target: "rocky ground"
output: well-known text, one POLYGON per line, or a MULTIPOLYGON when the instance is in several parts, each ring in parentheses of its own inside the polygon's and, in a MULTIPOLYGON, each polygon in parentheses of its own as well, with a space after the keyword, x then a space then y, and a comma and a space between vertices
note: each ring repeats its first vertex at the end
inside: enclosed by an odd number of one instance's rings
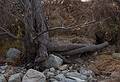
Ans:
MULTIPOLYGON (((48 59, 44 64, 46 68, 44 71, 39 71, 35 69, 27 69, 23 66, 15 66, 15 64, 19 63, 20 59, 20 54, 23 53, 19 50, 15 48, 11 48, 7 51, 6 56, 6 63, 2 62, 0 62, 0 82, 120 82, 120 53, 115 53, 111 51, 108 51, 107 49, 103 51, 100 51, 92 53, 87 53, 83 55, 80 57, 72 57, 68 58, 68 59, 73 62, 70 64, 64 64, 63 59, 62 59, 54 54, 50 54, 48 59)), ((65 40, 65 39, 66 37, 64 38, 59 38, 59 40, 63 40, 67 41, 68 40, 74 42, 81 43, 81 39, 79 37, 80 41, 78 39, 74 38, 65 40)), ((94 40, 87 40, 86 38, 82 38, 82 42, 85 43, 94 43, 94 40)))

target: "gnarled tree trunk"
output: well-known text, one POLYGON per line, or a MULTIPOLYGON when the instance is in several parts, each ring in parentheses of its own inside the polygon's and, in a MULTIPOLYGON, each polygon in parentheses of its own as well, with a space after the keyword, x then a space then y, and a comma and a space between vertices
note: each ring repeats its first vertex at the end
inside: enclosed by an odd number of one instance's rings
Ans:
POLYGON ((25 40, 24 40, 26 52, 26 57, 29 58, 28 60, 30 60, 30 57, 29 59, 30 55, 33 59, 36 53, 36 62, 40 62, 45 60, 46 59, 48 55, 47 52, 47 48, 46 46, 48 42, 49 37, 47 32, 38 37, 34 42, 33 38, 36 36, 41 32, 46 31, 47 29, 46 22, 45 24, 45 19, 43 15, 41 0, 23 0, 23 1, 25 8, 25 32, 26 32, 25 36, 25 40))

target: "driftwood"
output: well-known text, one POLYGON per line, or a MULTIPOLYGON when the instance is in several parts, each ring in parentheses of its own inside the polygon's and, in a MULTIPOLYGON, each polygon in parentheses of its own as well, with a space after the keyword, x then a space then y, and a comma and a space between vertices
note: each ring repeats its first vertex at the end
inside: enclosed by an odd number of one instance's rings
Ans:
POLYGON ((66 45, 68 44, 63 45, 59 46, 61 45, 57 46, 49 46, 48 50, 51 51, 60 53, 65 56, 69 55, 68 56, 79 54, 81 54, 87 52, 94 52, 102 49, 108 46, 110 44, 108 42, 104 42, 104 43, 98 45, 94 45, 80 44, 70 44, 66 45))

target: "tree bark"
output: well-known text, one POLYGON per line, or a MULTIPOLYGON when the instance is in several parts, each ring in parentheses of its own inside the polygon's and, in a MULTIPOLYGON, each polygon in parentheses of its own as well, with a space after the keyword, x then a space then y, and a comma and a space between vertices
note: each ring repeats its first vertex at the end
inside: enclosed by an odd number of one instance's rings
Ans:
MULTIPOLYGON (((33 14, 34 18, 34 25, 35 23, 34 27, 37 34, 38 34, 47 30, 48 29, 46 23, 42 9, 42 7, 41 0, 32 0, 32 3, 34 15, 33 14)), ((46 60, 47 56, 48 57, 47 49, 46 45, 47 47, 49 37, 48 34, 48 32, 45 33, 38 37, 36 41, 37 41, 37 47, 38 51, 37 49, 37 54, 35 62, 40 62, 46 60)))
POLYGON ((62 52, 61 54, 64 54, 62 55, 67 56, 68 55, 69 56, 73 55, 80 54, 87 52, 92 52, 100 50, 108 46, 110 44, 108 42, 104 42, 104 43, 97 45, 90 45, 85 47, 79 48, 66 52, 62 52))
POLYGON ((33 42, 33 37, 34 37, 41 32, 46 31, 47 29, 47 27, 45 23, 45 19, 43 15, 41 0, 23 0, 23 1, 25 8, 25 33, 26 31, 24 42, 25 43, 24 46, 25 44, 26 54, 27 54, 26 57, 29 58, 31 54, 31 58, 32 57, 36 55, 35 62, 41 62, 45 60, 46 60, 47 56, 48 56, 47 51, 46 44, 47 46, 48 40, 49 38, 48 33, 45 33, 40 36, 34 41, 33 42))
POLYGON ((24 15, 26 16, 24 16, 25 30, 24 42, 25 52, 25 56, 24 54, 25 58, 24 56, 25 60, 25 64, 27 62, 31 62, 32 58, 32 55, 34 55, 35 51, 31 50, 33 47, 32 35, 33 35, 32 31, 33 27, 33 14, 31 2, 28 0, 23 0, 24 5, 25 9, 23 10, 25 10, 24 15))
POLYGON ((66 44, 57 44, 54 42, 50 42, 47 47, 48 49, 48 51, 53 52, 51 51, 56 52, 63 52, 64 50, 64 52, 76 49, 84 47, 89 46, 88 44, 74 44, 70 43, 66 44))

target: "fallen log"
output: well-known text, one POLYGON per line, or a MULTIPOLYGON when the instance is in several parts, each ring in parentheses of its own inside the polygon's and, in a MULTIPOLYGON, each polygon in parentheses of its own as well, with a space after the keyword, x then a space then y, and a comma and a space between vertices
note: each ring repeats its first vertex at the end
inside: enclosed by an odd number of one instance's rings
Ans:
POLYGON ((63 54, 65 56, 69 55, 69 56, 73 55, 80 54, 87 52, 92 52, 100 50, 108 46, 110 44, 108 42, 104 42, 104 43, 97 45, 90 45, 85 47, 79 48, 66 52, 61 52, 61 54, 63 54))
POLYGON ((53 52, 65 52, 76 49, 89 46, 88 44, 73 44, 71 43, 67 44, 63 44, 59 45, 61 44, 56 44, 53 42, 52 42, 48 44, 48 51, 53 52))
POLYGON ((110 44, 108 42, 104 42, 104 43, 97 45, 96 45, 92 44, 94 45, 90 44, 92 45, 86 44, 71 44, 73 43, 69 44, 55 44, 54 42, 52 43, 53 42, 49 43, 47 47, 49 52, 51 52, 58 56, 64 60, 64 63, 71 63, 71 61, 70 61, 64 57, 66 56, 70 56, 80 54, 87 52, 94 52, 102 49, 108 46, 110 44))

